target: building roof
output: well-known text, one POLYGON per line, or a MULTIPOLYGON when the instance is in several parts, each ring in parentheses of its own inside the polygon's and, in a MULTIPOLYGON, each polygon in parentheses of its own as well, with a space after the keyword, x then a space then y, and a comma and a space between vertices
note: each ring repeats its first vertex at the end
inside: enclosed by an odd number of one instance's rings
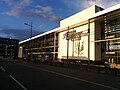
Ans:
POLYGON ((118 10, 120 9, 120 4, 118 4, 116 5, 111 7, 101 11, 96 13, 96 14, 88 18, 91 19, 98 17, 102 15, 104 15, 113 11, 118 10))
POLYGON ((21 44, 30 40, 32 40, 39 37, 43 36, 48 34, 59 30, 61 28, 59 27, 57 28, 56 28, 47 32, 45 32, 41 34, 35 36, 31 38, 29 38, 18 43, 21 44))

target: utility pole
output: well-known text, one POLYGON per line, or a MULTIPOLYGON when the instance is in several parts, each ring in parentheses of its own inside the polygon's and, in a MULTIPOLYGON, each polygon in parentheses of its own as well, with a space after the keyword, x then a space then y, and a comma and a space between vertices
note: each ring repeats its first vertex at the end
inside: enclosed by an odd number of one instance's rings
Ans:
POLYGON ((29 56, 30 54, 30 61, 32 58, 32 38, 31 40, 32 36, 32 26, 33 28, 32 21, 30 24, 27 23, 23 23, 26 25, 31 27, 30 32, 30 51, 29 56))
POLYGON ((67 57, 68 69, 69 67, 69 28, 68 26, 67 38, 66 36, 67 42, 67 57))

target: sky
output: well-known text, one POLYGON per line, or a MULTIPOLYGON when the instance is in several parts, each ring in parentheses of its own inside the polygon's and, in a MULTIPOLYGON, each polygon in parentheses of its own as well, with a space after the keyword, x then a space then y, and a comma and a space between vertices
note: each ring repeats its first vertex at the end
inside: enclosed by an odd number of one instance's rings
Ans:
POLYGON ((113 6, 120 3, 120 0, 0 0, 0 37, 17 39, 22 40, 26 39, 30 37, 30 26, 25 25, 24 23, 31 25, 31 21, 32 22, 33 30, 32 35, 34 36, 39 34, 56 28, 60 26, 59 25, 60 20, 64 19, 87 8, 95 4, 104 8, 105 9, 109 7, 113 6))

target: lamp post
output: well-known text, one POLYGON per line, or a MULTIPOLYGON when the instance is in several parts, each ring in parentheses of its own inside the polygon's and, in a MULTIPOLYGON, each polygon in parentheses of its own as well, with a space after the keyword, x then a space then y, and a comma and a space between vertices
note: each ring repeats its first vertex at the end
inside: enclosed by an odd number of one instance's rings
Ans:
POLYGON ((32 34, 32 29, 33 25, 32 27, 32 21, 31 24, 25 23, 24 24, 31 27, 30 38, 31 40, 32 34))
POLYGON ((67 57, 68 69, 69 67, 69 28, 68 26, 67 39, 66 37, 67 41, 67 57))
POLYGON ((31 42, 32 34, 32 29, 33 25, 32 27, 32 21, 30 24, 26 23, 23 23, 26 25, 31 27, 30 32, 30 51, 29 56, 30 54, 29 58, 30 57, 29 59, 31 60, 32 52, 32 40, 31 42))

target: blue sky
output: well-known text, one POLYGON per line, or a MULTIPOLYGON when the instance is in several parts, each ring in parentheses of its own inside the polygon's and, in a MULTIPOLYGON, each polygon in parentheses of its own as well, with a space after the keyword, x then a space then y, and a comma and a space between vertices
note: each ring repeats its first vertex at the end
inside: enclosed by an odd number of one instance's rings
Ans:
POLYGON ((29 24, 31 23, 29 22, 33 22, 33 35, 36 35, 42 32, 44 32, 53 29, 57 27, 59 27, 59 21, 80 11, 85 9, 86 8, 90 7, 92 5, 96 4, 104 8, 107 8, 117 4, 120 3, 120 0, 0 0, 0 37, 11 38, 19 39, 22 40, 28 38, 30 35, 30 27, 23 24, 25 23, 25 22, 29 24))

